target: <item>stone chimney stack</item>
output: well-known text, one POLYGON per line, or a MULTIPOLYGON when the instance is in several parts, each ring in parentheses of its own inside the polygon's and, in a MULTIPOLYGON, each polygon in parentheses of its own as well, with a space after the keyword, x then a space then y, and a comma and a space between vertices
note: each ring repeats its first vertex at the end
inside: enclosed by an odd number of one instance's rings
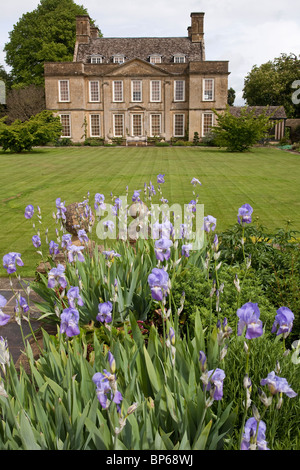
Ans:
POLYGON ((95 39, 99 37, 99 31, 98 27, 94 26, 90 26, 90 37, 93 39, 95 39))
POLYGON ((194 12, 196 13, 191 13, 191 25, 188 29, 188 37, 191 38, 191 41, 194 42, 204 43, 204 14, 206 13, 200 12, 194 12))
POLYGON ((89 15, 77 15, 76 18, 76 43, 81 44, 85 44, 89 43, 90 38, 91 34, 90 25, 90 19, 89 15))

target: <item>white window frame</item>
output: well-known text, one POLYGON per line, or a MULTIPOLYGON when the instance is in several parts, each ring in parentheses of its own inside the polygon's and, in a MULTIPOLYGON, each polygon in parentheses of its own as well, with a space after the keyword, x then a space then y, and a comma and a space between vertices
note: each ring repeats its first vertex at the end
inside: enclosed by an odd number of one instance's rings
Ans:
POLYGON ((154 54, 149 57, 149 62, 152 64, 160 64, 161 62, 161 56, 158 54, 154 54))
POLYGON ((59 80, 58 82, 59 98, 59 102, 70 102, 70 86, 68 78, 67 80, 59 80), (68 98, 66 99, 62 99, 62 84, 63 82, 67 83, 67 90, 68 98))
POLYGON ((214 101, 215 89, 215 80, 212 78, 204 78, 203 81, 203 101, 214 101), (206 89, 206 84, 208 81, 212 83, 212 97, 210 98, 208 97, 206 92, 207 88, 206 89))
POLYGON ((91 63, 94 64, 98 64, 103 62, 103 57, 101 56, 91 56, 91 63))
POLYGON ((131 101, 134 102, 142 102, 142 80, 137 79, 133 79, 132 81, 131 79, 131 101), (140 90, 138 91, 134 91, 134 85, 135 83, 140 85, 139 86, 140 90), (134 93, 140 93, 140 99, 134 99, 134 93))
POLYGON ((116 55, 114 55, 113 58, 113 63, 122 64, 125 62, 125 58, 124 55, 118 54, 116 55))
POLYGON ((150 102, 161 102, 161 80, 151 80, 150 83, 150 102), (153 83, 156 82, 159 84, 158 90, 159 96, 159 98, 154 100, 153 95, 156 91, 153 90, 153 83))
POLYGON ((135 113, 131 115, 131 133, 132 137, 139 137, 143 135, 143 114, 139 113, 135 113), (138 134, 134 134, 134 117, 135 117, 138 116, 140 117, 140 131, 142 131, 138 134))
POLYGON ((184 63, 186 62, 186 58, 184 54, 175 54, 173 59, 174 63, 184 63))
POLYGON ((151 137, 159 136, 161 133, 161 124, 162 120, 161 119, 161 114, 157 113, 154 113, 150 115, 150 129, 151 137), (153 131, 153 116, 158 116, 159 118, 159 132, 154 134, 153 131))
POLYGON ((89 83, 89 101, 92 102, 100 102, 100 87, 99 80, 90 80, 89 83), (97 87, 98 89, 97 91, 98 95, 98 99, 92 99, 92 83, 97 83, 97 87))
POLYGON ((178 102, 182 102, 185 101, 185 80, 175 80, 174 83, 174 101, 178 102), (182 98, 178 98, 177 96, 177 92, 178 94, 180 90, 176 89, 179 87, 179 83, 182 83, 182 98))
POLYGON ((93 137, 100 137, 101 135, 101 125, 100 114, 90 114, 90 136, 93 137), (97 126, 99 126, 99 133, 95 134, 93 134, 92 118, 94 117, 96 117, 98 118, 98 122, 97 126))
POLYGON ((176 113, 175 115, 174 113, 173 124, 173 133, 174 137, 184 137, 185 133, 185 114, 181 113, 176 113), (176 117, 178 116, 182 116, 182 134, 176 134, 176 117))
POLYGON ((114 80, 113 83, 113 102, 122 102, 124 101, 123 90, 123 81, 121 80, 114 80), (116 94, 115 85, 116 83, 120 83, 121 85, 121 99, 116 99, 116 94))
POLYGON ((66 135, 62 134, 61 137, 64 138, 71 138, 72 134, 71 125, 71 114, 69 113, 63 113, 59 115, 60 117, 60 119, 63 126, 62 119, 62 117, 65 116, 67 116, 69 121, 69 124, 68 124, 70 131, 69 135, 66 135))
POLYGON ((115 113, 114 115, 113 113, 113 129, 114 137, 123 137, 124 135, 124 114, 119 113, 115 113), (121 115, 122 119, 122 134, 117 134, 116 131, 116 127, 115 123, 116 119, 116 116, 120 117, 121 115))
POLYGON ((205 134, 204 129, 204 123, 205 115, 209 115, 211 116, 211 120, 212 124, 211 124, 210 128, 213 127, 214 123, 214 116, 213 112, 207 111, 208 112, 203 112, 202 115, 202 137, 203 137, 209 132, 209 128, 205 134))

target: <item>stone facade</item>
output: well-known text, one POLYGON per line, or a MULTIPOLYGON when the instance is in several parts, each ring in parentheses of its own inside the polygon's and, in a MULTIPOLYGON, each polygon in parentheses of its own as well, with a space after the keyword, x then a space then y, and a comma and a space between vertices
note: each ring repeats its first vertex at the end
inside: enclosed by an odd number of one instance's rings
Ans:
POLYGON ((214 123, 213 109, 220 111, 226 108, 227 101, 228 79, 228 61, 205 61, 204 32, 203 27, 204 13, 191 13, 191 25, 188 29, 188 37, 164 38, 99 38, 97 29, 91 26, 89 17, 85 15, 77 17, 76 33, 76 42, 73 62, 63 63, 45 63, 46 109, 57 111, 63 123, 63 137, 69 137, 75 142, 80 142, 88 137, 99 137, 107 141, 111 139, 123 137, 127 141, 146 142, 151 136, 169 141, 173 138, 193 140, 195 131, 202 137, 214 123))

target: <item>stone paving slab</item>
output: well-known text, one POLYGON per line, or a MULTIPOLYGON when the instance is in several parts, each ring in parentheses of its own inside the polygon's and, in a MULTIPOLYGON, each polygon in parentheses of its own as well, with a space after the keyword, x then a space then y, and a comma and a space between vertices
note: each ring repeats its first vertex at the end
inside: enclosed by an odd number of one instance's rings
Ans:
MULTIPOLYGON (((25 293, 20 284, 26 289, 29 284, 34 280, 30 278, 21 280, 20 282, 16 279, 12 279, 12 286, 9 278, 0 277, 0 294, 4 296, 7 301, 6 305, 1 310, 12 317, 6 325, 0 326, 0 336, 7 340, 9 352, 15 364, 19 364, 25 356, 22 352, 25 348, 20 327, 15 318, 15 314, 14 310, 16 301, 16 297, 19 293, 25 298, 25 293)), ((32 328, 39 341, 39 344, 42 345, 41 327, 51 333, 56 334, 56 327, 52 325, 48 325, 44 322, 38 321, 40 313, 34 303, 35 302, 41 300, 35 292, 31 290, 29 296, 30 320, 32 328)), ((34 339, 27 321, 23 319, 22 324, 23 334, 27 342, 27 339, 38 352, 38 347, 34 343, 34 339)))

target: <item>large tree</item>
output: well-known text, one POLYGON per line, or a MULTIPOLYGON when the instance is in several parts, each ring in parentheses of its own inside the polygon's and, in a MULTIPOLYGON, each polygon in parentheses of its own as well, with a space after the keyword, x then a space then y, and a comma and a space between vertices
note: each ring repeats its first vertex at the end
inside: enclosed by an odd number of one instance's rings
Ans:
POLYGON ((255 65, 245 78, 244 82, 243 97, 249 106, 274 106, 283 105, 288 117, 300 118, 300 105, 293 102, 292 97, 294 92, 293 83, 300 79, 300 59, 294 54, 282 54, 277 58, 272 61, 269 61, 259 66, 255 65))
POLYGON ((10 40, 6 44, 4 49, 6 53, 6 62, 11 68, 11 73, 15 84, 20 84, 24 86, 32 84, 37 85, 43 85, 44 81, 43 76, 43 68, 44 62, 61 61, 72 61, 76 35, 76 15, 87 14, 87 10, 84 6, 78 5, 72 0, 40 0, 40 3, 36 9, 31 12, 25 13, 14 26, 13 30, 9 34, 10 40))

